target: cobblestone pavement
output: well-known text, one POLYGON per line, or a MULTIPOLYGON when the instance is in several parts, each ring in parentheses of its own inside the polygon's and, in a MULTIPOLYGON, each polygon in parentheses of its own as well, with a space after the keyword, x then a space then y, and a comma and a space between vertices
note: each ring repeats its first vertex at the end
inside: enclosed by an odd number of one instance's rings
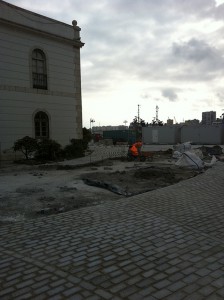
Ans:
POLYGON ((213 300, 224 299, 224 164, 219 162, 214 166, 199 176, 172 186, 133 197, 103 204, 98 206, 88 207, 54 216, 50 216, 27 222, 1 226, 0 231, 0 299, 83 299, 87 300, 114 299, 128 299, 132 300, 147 299, 188 299, 195 300, 200 299, 213 300))

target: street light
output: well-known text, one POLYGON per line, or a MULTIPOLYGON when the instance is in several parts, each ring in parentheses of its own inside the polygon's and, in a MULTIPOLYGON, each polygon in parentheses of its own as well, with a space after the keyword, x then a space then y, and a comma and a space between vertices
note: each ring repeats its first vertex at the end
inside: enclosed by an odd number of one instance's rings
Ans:
POLYGON ((126 120, 123 122, 125 125, 125 127, 128 122, 127 120, 126 120))
POLYGON ((92 123, 96 122, 95 121, 94 119, 90 118, 90 130, 92 134, 92 123))
MULTIPOLYGON (((128 134, 127 139, 127 143, 129 143, 129 127, 128 129, 128 134)), ((126 126, 126 125, 128 122, 126 119, 123 123, 125 124, 125 128, 126 126)))

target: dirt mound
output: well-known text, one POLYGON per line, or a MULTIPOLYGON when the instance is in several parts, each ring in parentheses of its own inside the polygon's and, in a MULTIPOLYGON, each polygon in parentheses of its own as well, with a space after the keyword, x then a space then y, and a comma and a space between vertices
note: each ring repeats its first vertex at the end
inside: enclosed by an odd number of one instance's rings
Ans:
POLYGON ((190 178, 200 174, 194 170, 174 168, 170 167, 163 167, 149 166, 151 167, 146 167, 135 170, 124 171, 111 173, 94 173, 82 176, 83 181, 88 185, 94 186, 110 190, 112 192, 128 197, 170 185, 174 184, 182 180, 190 178))

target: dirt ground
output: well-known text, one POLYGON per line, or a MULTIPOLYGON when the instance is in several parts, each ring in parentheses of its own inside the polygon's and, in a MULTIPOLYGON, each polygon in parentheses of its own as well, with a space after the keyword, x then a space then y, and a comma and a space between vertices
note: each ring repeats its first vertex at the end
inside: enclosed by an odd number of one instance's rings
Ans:
POLYGON ((6 223, 46 216, 52 214, 56 214, 76 209, 85 206, 101 204, 107 201, 113 201, 170 185, 175 183, 198 175, 198 171, 176 167, 172 161, 167 157, 151 162, 130 162, 119 160, 110 160, 86 166, 75 168, 63 168, 40 166, 31 166, 14 164, 9 166, 0 168, 0 223, 6 223))

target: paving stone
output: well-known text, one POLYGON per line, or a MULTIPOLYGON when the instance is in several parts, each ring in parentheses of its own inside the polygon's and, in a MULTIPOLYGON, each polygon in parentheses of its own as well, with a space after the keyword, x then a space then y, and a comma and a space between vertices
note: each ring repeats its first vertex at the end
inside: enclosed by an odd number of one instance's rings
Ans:
POLYGON ((203 277, 197 280, 197 284, 199 284, 201 286, 210 286, 211 284, 214 280, 211 276, 207 276, 203 277))
POLYGON ((220 278, 212 282, 212 286, 219 288, 223 288, 224 286, 224 277, 220 278))
POLYGON ((191 283, 196 282, 199 278, 200 277, 194 274, 190 274, 192 275, 189 275, 184 278, 183 279, 184 282, 188 284, 191 283))
POLYGON ((122 299, 126 299, 132 294, 133 294, 138 291, 138 288, 136 286, 132 285, 133 286, 129 286, 123 289, 119 294, 120 295, 122 299))
POLYGON ((122 274, 122 275, 115 277, 117 278, 112 278, 111 281, 116 284, 117 283, 125 281, 128 279, 129 279, 129 275, 125 274, 122 274))
POLYGON ((34 282, 34 280, 32 279, 28 280, 26 280, 16 285, 16 286, 18 289, 23 288, 27 286, 29 286, 33 284, 34 282))
POLYGON ((115 278, 119 276, 120 275, 124 274, 123 270, 119 269, 116 270, 111 273, 110 272, 110 277, 115 278))
POLYGON ((173 284, 168 286, 168 289, 172 291, 173 292, 175 292, 182 288, 186 286, 186 285, 187 284, 182 281, 178 281, 174 283, 173 284))
POLYGON ((30 288, 29 287, 25 287, 21 289, 19 289, 17 290, 12 293, 12 299, 15 299, 16 298, 24 295, 31 292, 30 288))
POLYGON ((182 272, 184 275, 188 275, 194 273, 197 269, 194 267, 192 266, 188 268, 182 270, 182 272))
POLYGON ((220 296, 224 298, 224 287, 222 288, 217 290, 216 293, 220 296))
POLYGON ((87 296, 86 300, 101 300, 102 298, 101 297, 96 295, 93 295, 88 297, 87 296))
POLYGON ((215 290, 213 287, 209 286, 205 287, 204 287, 198 290, 198 292, 204 296, 205 297, 206 297, 213 293, 215 290))
POLYGON ((73 287, 69 289, 65 289, 67 290, 63 291, 63 295, 67 297, 73 295, 77 294, 77 291, 78 293, 81 289, 81 287, 77 286, 78 287, 73 287))
MULTIPOLYGON (((183 293, 181 292, 177 294, 173 294, 167 299, 170 300, 180 299, 189 300, 193 300, 191 299, 198 300, 205 300, 204 296, 201 295, 195 292, 192 292, 191 295, 187 295, 187 296, 183 293)), ((212 299, 215 300, 215 299, 216 298, 212 299)), ((207 297, 206 300, 208 299, 207 297)))
POLYGON ((151 270, 148 271, 143 273, 142 276, 146 278, 153 276, 156 272, 157 274, 156 270, 151 269, 151 270))
POLYGON ((2 289, 0 291, 0 296, 2 297, 8 294, 11 294, 14 290, 15 292, 15 288, 13 287, 8 287, 10 288, 2 289))
POLYGON ((194 284, 188 284, 184 289, 183 287, 183 291, 187 293, 187 294, 191 294, 195 292, 196 291, 197 291, 201 288, 198 284, 192 283, 194 284))
POLYGON ((42 294, 50 290, 51 289, 50 286, 46 285, 43 286, 34 290, 34 294, 38 295, 41 294, 42 294))
POLYGON ((156 298, 157 299, 167 299, 167 298, 171 293, 172 292, 167 289, 162 289, 152 294, 152 296, 156 298))
POLYGON ((127 282, 128 285, 132 285, 136 284, 136 283, 141 281, 142 279, 143 281, 143 277, 141 275, 138 275, 131 277, 127 282))
POLYGON ((102 299, 111 299, 113 295, 110 293, 106 291, 101 289, 97 289, 95 292, 96 294, 102 297, 102 299))
POLYGON ((207 300, 215 300, 213 299, 218 300, 223 300, 222 296, 219 296, 218 293, 214 293, 212 294, 206 297, 208 298, 205 300, 209 299, 207 300))
POLYGON ((163 280, 158 282, 153 285, 155 288, 159 289, 163 289, 163 288, 168 286, 169 284, 170 286, 170 281, 166 279, 163 280))
POLYGON ((138 268, 133 269, 128 272, 128 275, 131 277, 133 277, 140 273, 142 273, 142 270, 141 269, 137 267, 138 268))
POLYGON ((122 290, 127 287, 127 284, 123 283, 118 283, 120 284, 116 284, 111 287, 110 290, 112 294, 115 294, 121 290, 122 290))
POLYGON ((139 291, 139 294, 144 297, 152 295, 153 293, 157 291, 153 286, 149 286, 151 287, 143 288, 143 289, 139 291))
POLYGON ((218 270, 217 270, 209 274, 211 277, 215 278, 219 278, 223 276, 223 271, 224 270, 220 269, 218 270))
POLYGON ((61 285, 62 286, 58 286, 53 288, 51 286, 51 289, 47 292, 49 296, 50 296, 61 293, 62 292, 66 289, 65 287, 61 285))
POLYGON ((93 291, 95 288, 95 286, 88 282, 80 282, 80 287, 84 288, 82 289, 93 291))
POLYGON ((196 274, 203 277, 206 276, 211 273, 211 270, 207 269, 208 268, 205 268, 201 269, 195 272, 196 274))
POLYGON ((155 280, 152 278, 149 278, 145 279, 135 284, 141 289, 144 288, 151 286, 155 283, 155 280))
MULTIPOLYGON (((75 294, 75 300, 85 300, 84 296, 83 296, 80 294, 75 294)), ((66 300, 74 300, 74 296, 70 296, 72 297, 67 297, 66 300)))

